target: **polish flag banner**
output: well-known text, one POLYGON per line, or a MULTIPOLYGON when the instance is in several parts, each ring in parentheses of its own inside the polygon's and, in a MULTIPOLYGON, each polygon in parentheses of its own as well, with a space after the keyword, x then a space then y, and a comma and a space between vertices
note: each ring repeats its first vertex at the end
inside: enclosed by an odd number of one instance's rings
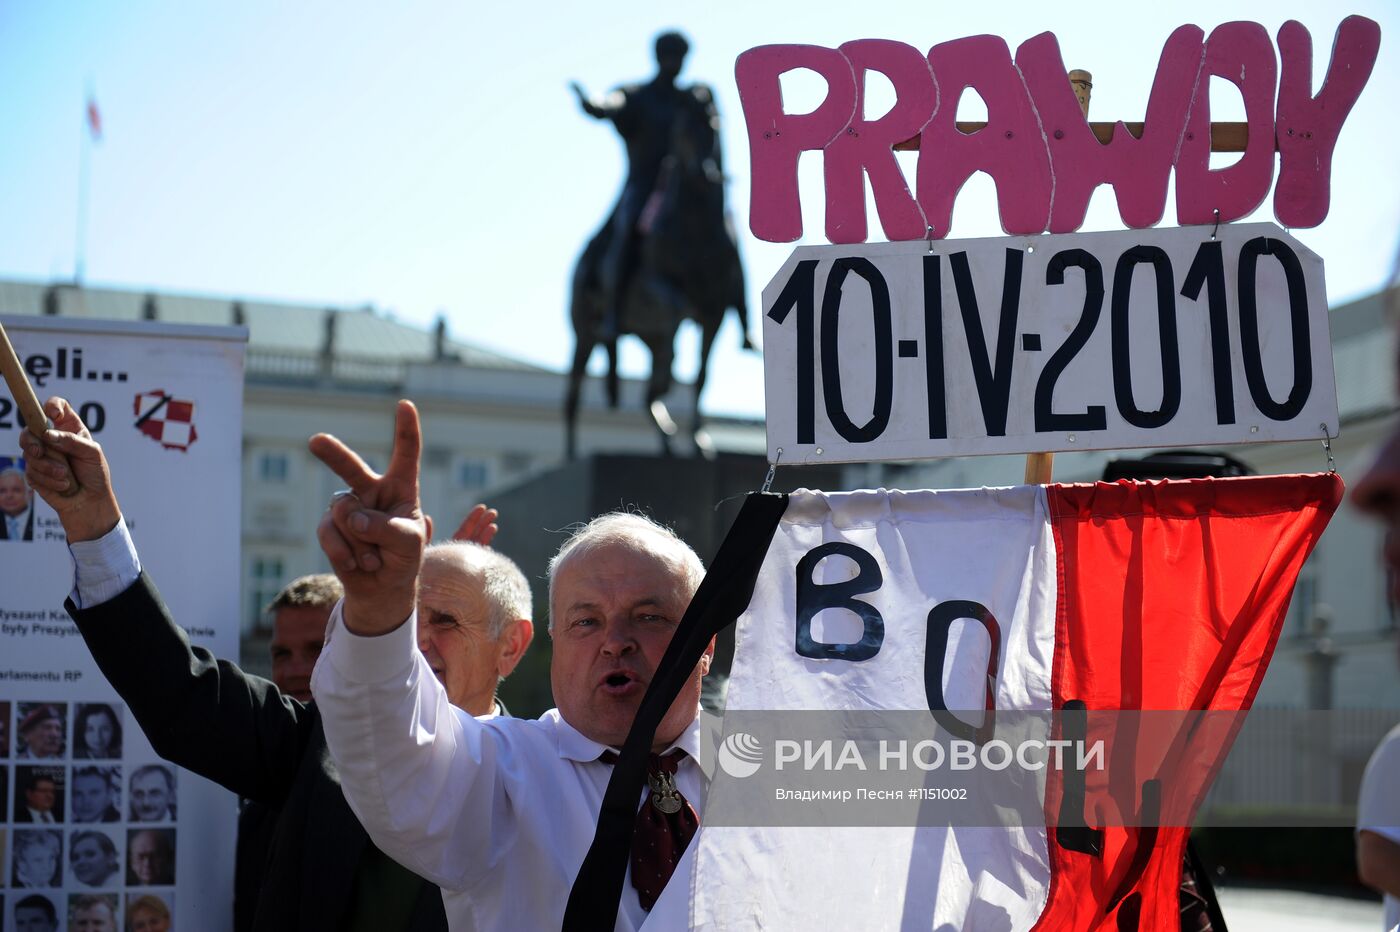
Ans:
MULTIPOLYGON (((762 561, 752 599, 739 620, 726 714, 749 711, 1017 710, 1027 712, 1172 710, 1241 711, 1251 707, 1280 634, 1297 574, 1342 498, 1343 484, 1335 474, 906 492, 793 493, 762 561)), ((1087 816, 1087 831, 1063 832, 1061 775, 1048 774, 1040 824, 858 826, 728 823, 709 818, 724 791, 741 784, 723 766, 715 772, 689 878, 691 925, 695 928, 886 928, 942 930, 1178 930, 1178 885, 1190 818, 1152 825, 1087 816)), ((1191 731, 1171 752, 1202 776, 1179 811, 1193 812, 1228 750, 1229 739, 1209 741, 1191 731)))
POLYGON ((100 143, 103 135, 102 118, 95 98, 89 97, 87 101, 85 110, 88 129, 92 140, 100 143))

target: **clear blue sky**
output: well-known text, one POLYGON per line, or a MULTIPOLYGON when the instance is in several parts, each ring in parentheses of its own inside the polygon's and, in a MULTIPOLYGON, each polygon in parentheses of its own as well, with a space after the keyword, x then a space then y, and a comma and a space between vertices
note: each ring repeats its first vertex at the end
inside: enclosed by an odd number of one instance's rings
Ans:
MULTIPOLYGON (((0 276, 46 279, 72 276, 85 83, 92 80, 106 134, 93 156, 87 280, 93 284, 378 307, 423 325, 445 310, 455 336, 555 367, 566 365, 572 346, 565 315, 568 277, 577 254, 614 199, 624 170, 621 148, 610 128, 581 116, 566 87, 575 78, 596 94, 651 74, 650 39, 664 27, 682 28, 694 43, 685 78, 713 84, 723 113, 731 208, 744 235, 751 303, 791 249, 747 236, 748 157, 732 68, 743 49, 770 42, 838 43, 863 36, 899 39, 921 48, 964 35, 995 33, 1014 46, 1044 29, 1057 33, 1067 66, 1094 72, 1093 118, 1141 120, 1158 54, 1171 29, 1187 21, 1209 29, 1227 19, 1259 20, 1273 35, 1286 18, 1300 19, 1312 32, 1319 81, 1339 19, 1353 11, 1381 22, 1383 39, 1376 72, 1343 131, 1337 154, 1331 215, 1321 227, 1295 234, 1325 258, 1333 302, 1375 291, 1391 273, 1400 226, 1400 133, 1393 112, 1400 85, 1400 3, 1359 0, 1340 7, 1310 2, 1113 4, 713 2, 683 5, 628 1, 612 4, 338 3, 5 2, 0 14, 0 276)), ((708 402, 711 410, 762 414, 761 362, 740 351, 732 322, 721 335, 708 402)), ((970 181, 955 215, 955 237, 999 235, 988 179, 970 181)), ((803 163, 808 240, 820 243, 819 163, 810 156, 803 163)), ((1117 228, 1111 192, 1101 189, 1085 229, 1117 228)), ((1216 103, 1217 119, 1238 117, 1238 94, 1216 103)), ((645 371, 644 350, 624 356, 631 372, 645 371)), ((678 353, 688 361, 695 341, 684 340, 678 353)))

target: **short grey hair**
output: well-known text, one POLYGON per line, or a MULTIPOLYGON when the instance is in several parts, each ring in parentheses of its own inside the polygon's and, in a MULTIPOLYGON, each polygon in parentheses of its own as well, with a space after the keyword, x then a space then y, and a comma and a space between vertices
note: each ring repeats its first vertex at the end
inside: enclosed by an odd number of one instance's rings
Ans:
POLYGON ((686 597, 693 597, 706 572, 703 563, 693 549, 670 528, 638 513, 623 511, 614 511, 597 517, 586 523, 576 527, 549 562, 548 571, 550 610, 549 631, 553 630, 554 587, 559 568, 575 553, 585 553, 609 544, 622 543, 670 557, 678 566, 687 590, 686 597), (660 549, 653 547, 652 543, 660 543, 660 549))
POLYGON ((20 480, 23 485, 26 481, 24 472, 16 466, 11 465, 0 470, 0 479, 10 476, 14 476, 20 480))
POLYGON ((480 577, 488 614, 488 633, 493 642, 501 637, 510 623, 518 619, 532 620, 532 596, 527 579, 515 562, 497 551, 473 542, 453 540, 436 543, 429 546, 424 555, 424 566, 430 560, 445 562, 480 577))

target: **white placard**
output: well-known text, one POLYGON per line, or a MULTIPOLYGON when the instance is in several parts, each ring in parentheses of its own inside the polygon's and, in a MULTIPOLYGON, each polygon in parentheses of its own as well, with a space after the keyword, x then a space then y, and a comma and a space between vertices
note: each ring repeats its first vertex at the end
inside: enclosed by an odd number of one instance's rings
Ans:
POLYGON ((768 453, 770 461, 792 463, 899 460, 962 455, 1227 444, 1336 437, 1338 421, 1322 260, 1273 223, 1039 236, 798 248, 763 292, 768 453))
MULTIPOLYGON (((6 929, 21 902, 34 895, 50 901, 64 929, 80 896, 97 895, 116 905, 119 927, 130 904, 143 894, 158 897, 172 910, 172 928, 230 928, 237 799, 221 787, 162 761, 101 674, 63 606, 73 581, 63 529, 51 509, 35 497, 30 540, 0 540, 0 710, 5 726, 1 743, 0 885, 6 929), (24 785, 41 770, 55 783, 54 825, 26 822, 24 785), (18 731, 20 720, 46 705, 59 717, 44 746, 30 749, 18 731), (146 766, 161 766, 174 775, 174 795, 158 824, 142 821, 153 815, 165 776, 146 766), (101 748, 102 720, 115 717, 120 741, 101 748), (57 847, 55 872, 42 878, 43 865, 57 847), (133 780, 139 777, 142 813, 134 810, 133 780), (146 852, 139 871, 131 855, 134 846, 146 852), (22 872, 19 848, 32 852, 22 872), (104 859, 115 848, 115 871, 104 859)), ((108 455, 118 497, 141 558, 192 641, 220 657, 238 659, 242 383, 246 329, 8 316, 3 322, 42 399, 59 394, 74 404, 108 455)), ((0 469, 16 463, 21 424, 7 389, 0 382, 0 469)))

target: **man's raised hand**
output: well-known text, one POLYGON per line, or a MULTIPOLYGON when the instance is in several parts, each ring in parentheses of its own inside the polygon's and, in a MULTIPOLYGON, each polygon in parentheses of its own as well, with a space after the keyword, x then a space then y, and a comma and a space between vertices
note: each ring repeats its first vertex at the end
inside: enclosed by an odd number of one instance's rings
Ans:
POLYGON ((498 511, 478 502, 470 511, 452 536, 453 540, 473 543, 489 547, 494 539, 499 529, 496 523, 498 511))
POLYGON ((25 472, 28 483, 56 512, 70 542, 94 540, 110 532, 122 518, 112 487, 108 466, 100 445, 93 440, 88 430, 70 404, 62 397, 52 397, 44 405, 45 414, 55 425, 38 437, 26 429, 21 435, 20 443, 26 459, 25 472))
POLYGON ((318 434, 310 439, 309 450, 347 484, 349 494, 337 493, 317 528, 320 544, 345 589, 343 619, 348 629, 360 635, 378 635, 393 629, 406 620, 415 607, 417 578, 425 545, 431 534, 431 524, 421 511, 419 496, 419 461, 421 437, 418 413, 410 401, 399 401, 396 413, 394 445, 385 474, 375 474, 356 453, 334 436, 318 434))

